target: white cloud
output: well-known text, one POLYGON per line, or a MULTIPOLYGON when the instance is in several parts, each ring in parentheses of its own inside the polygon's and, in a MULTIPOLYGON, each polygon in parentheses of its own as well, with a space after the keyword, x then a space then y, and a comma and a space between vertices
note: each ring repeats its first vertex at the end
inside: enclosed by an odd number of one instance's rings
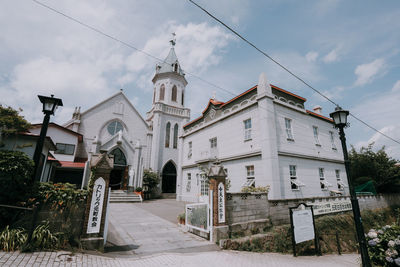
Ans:
MULTIPOLYGON (((387 92, 381 92, 375 96, 372 96, 367 99, 360 99, 359 103, 350 110, 354 114, 382 132, 395 139, 400 141, 400 125, 398 121, 398 114, 400 114, 400 107, 398 104, 400 101, 400 94, 395 90, 391 90, 387 92)), ((400 145, 394 142, 380 134, 355 121, 353 122, 356 123, 349 128, 357 129, 360 135, 364 130, 364 136, 358 138, 356 143, 358 147, 367 145, 372 142, 376 143, 376 148, 379 148, 384 145, 387 147, 387 152, 393 157, 400 159, 400 145)), ((398 85, 399 81, 397 81, 393 87, 394 89, 398 85)))
POLYGON ((400 90, 400 80, 399 80, 393 85, 395 86, 393 86, 391 91, 394 92, 399 92, 400 90))
POLYGON ((331 50, 328 54, 323 57, 323 61, 326 63, 329 63, 334 62, 338 60, 338 54, 337 49, 332 49, 334 50, 331 50))
POLYGON ((358 65, 355 70, 355 75, 356 73, 357 79, 354 85, 357 86, 361 86, 372 82, 377 76, 382 75, 386 67, 386 64, 384 59, 383 58, 379 58, 369 63, 358 65))
POLYGON ((319 54, 318 53, 314 51, 311 51, 307 53, 306 56, 305 55, 307 61, 310 62, 315 62, 317 59, 319 54))

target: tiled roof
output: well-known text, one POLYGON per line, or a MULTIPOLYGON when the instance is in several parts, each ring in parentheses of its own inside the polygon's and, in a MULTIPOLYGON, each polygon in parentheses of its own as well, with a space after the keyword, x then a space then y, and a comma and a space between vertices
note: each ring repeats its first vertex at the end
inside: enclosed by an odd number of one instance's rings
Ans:
POLYGON ((312 116, 317 117, 319 118, 333 123, 333 120, 330 118, 324 116, 320 114, 313 112, 309 110, 306 110, 307 113, 312 116))

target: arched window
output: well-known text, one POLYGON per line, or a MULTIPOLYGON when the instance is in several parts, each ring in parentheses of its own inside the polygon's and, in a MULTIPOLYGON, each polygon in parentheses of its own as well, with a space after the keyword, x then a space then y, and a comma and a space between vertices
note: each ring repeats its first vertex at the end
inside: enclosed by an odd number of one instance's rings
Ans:
POLYGON ((165 142, 165 147, 167 147, 168 149, 170 142, 170 131, 171 125, 169 121, 166 126, 165 142))
POLYGON ((174 71, 177 72, 178 72, 178 64, 176 64, 178 63, 174 64, 174 71))
POLYGON ((183 107, 184 104, 184 93, 182 90, 182 94, 181 103, 183 107))
POLYGON ((177 88, 175 84, 172 89, 172 93, 171 100, 175 102, 177 101, 177 88))
POLYGON ((165 86, 163 83, 160 88, 160 91, 159 100, 164 100, 165 90, 165 86))
POLYGON ((123 127, 121 123, 117 121, 113 121, 108 124, 107 129, 109 133, 109 134, 113 135, 123 130, 123 127))
POLYGON ((177 148, 178 138, 178 124, 175 124, 174 129, 174 134, 173 139, 174 137, 173 142, 173 148, 177 148))

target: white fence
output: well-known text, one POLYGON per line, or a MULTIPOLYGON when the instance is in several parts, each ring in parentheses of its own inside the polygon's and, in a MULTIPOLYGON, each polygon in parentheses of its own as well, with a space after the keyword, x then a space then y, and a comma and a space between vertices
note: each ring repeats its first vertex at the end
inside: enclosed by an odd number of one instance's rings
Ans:
POLYGON ((206 232, 210 232, 210 219, 209 204, 207 203, 196 203, 194 204, 187 204, 186 207, 186 218, 185 222, 187 227, 198 230, 199 231, 206 232))

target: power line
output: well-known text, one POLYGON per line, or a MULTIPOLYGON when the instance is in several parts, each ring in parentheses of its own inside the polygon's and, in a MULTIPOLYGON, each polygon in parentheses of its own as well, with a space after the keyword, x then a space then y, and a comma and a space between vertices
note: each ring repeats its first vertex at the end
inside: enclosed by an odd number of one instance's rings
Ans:
MULTIPOLYGON (((294 73, 265 52, 259 48, 240 34, 225 23, 212 14, 204 8, 192 0, 187 0, 196 6, 208 15, 226 28, 246 43, 255 49, 291 75, 308 87, 331 103, 338 107, 340 106, 328 97, 312 86, 303 79, 294 73)), ((397 140, 387 135, 354 115, 354 114, 350 113, 351 116, 366 126, 382 135, 391 140, 399 144, 400 144, 400 141, 397 140)))
MULTIPOLYGON (((79 20, 68 15, 56 9, 41 2, 36 0, 31 0, 34 2, 60 15, 64 16, 64 17, 77 23, 104 36, 122 44, 128 47, 146 55, 147 56, 152 58, 161 63, 167 63, 163 60, 149 53, 130 44, 100 30, 79 20)), ((185 71, 185 73, 190 75, 214 87, 224 91, 234 96, 236 96, 236 94, 215 84, 208 81, 200 77, 195 74, 185 71)))
MULTIPOLYGON (((41 2, 36 0, 32 0, 33 2, 54 12, 62 16, 104 36, 122 44, 141 53, 158 61, 162 63, 166 63, 165 61, 126 42, 119 39, 96 28, 83 22, 68 15, 41 2)), ((317 90, 287 68, 274 59, 266 53, 257 47, 249 41, 213 15, 193 1, 189 0, 192 3, 198 7, 210 16, 251 46, 285 70, 304 84, 313 90, 321 96, 336 106, 340 106, 339 105, 317 90)), ((190 75, 212 86, 230 94, 236 97, 236 94, 232 92, 202 78, 192 73, 184 71, 185 73, 190 75)), ((387 135, 350 113, 351 116, 363 124, 391 140, 399 144, 400 142, 387 135)))

